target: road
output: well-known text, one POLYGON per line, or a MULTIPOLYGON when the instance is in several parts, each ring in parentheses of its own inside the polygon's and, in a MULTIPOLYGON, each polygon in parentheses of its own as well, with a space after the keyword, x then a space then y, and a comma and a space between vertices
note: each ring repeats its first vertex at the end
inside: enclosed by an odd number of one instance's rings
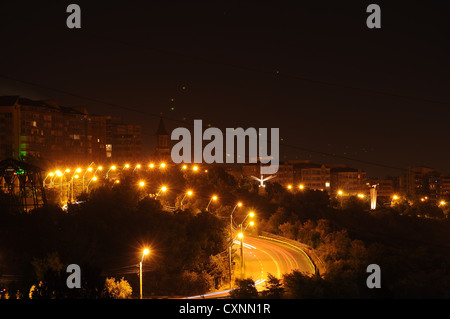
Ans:
MULTIPOLYGON (((298 248, 283 242, 265 239, 258 237, 252 237, 246 236, 244 242, 244 253, 245 269, 244 278, 251 277, 255 282, 259 291, 264 288, 263 284, 267 278, 269 273, 278 278, 282 278, 283 274, 289 273, 296 270, 310 274, 314 273, 314 267, 305 253, 298 248)), ((239 266, 236 273, 239 274, 239 266)))
MULTIPOLYGON (((298 248, 286 243, 279 241, 256 237, 246 236, 244 240, 244 253, 245 269, 244 278, 252 278, 255 282, 256 288, 260 291, 266 288, 264 284, 268 277, 269 273, 281 279, 284 274, 297 270, 310 274, 314 274, 314 267, 305 253, 298 248)), ((214 298, 227 296, 230 290, 226 290, 198 296, 187 297, 189 298, 214 298)), ((240 242, 236 240, 233 249, 236 249, 237 258, 235 258, 236 264, 235 275, 239 278, 240 272, 239 258, 240 250, 240 242)))

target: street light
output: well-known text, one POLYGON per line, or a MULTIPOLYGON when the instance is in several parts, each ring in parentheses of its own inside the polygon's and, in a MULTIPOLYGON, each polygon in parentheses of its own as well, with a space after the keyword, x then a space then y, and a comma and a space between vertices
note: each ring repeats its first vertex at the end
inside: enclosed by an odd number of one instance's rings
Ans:
POLYGON ((89 186, 92 181, 95 181, 93 182, 97 181, 98 178, 95 176, 93 176, 91 180, 89 182, 86 188, 86 192, 90 191, 89 190, 89 186))
POLYGON ((142 258, 140 262, 140 299, 142 299, 142 268, 143 262, 145 255, 149 254, 149 249, 145 248, 147 249, 144 249, 142 254, 142 258))
POLYGON ((206 210, 207 212, 211 203, 211 201, 215 200, 213 201, 215 201, 219 198, 215 195, 213 195, 209 201, 209 202, 206 208, 206 210))
POLYGON ((108 175, 111 170, 114 170, 112 171, 116 170, 116 166, 114 165, 112 165, 107 172, 105 178, 108 179, 108 175))
POLYGON ((237 207, 242 207, 242 202, 238 202, 234 207, 230 215, 230 240, 232 237, 233 221, 233 214, 237 207))
POLYGON ((252 220, 243 230, 243 225, 245 221, 248 217, 254 217, 254 212, 250 212, 250 213, 246 215, 246 216, 240 225, 241 232, 237 235, 240 239, 241 260, 241 275, 243 279, 245 272, 244 256, 243 251, 243 243, 244 233, 247 228, 249 225, 253 227, 254 226, 254 222, 252 220))
POLYGON ((64 172, 59 175, 61 177, 60 192, 60 200, 62 200, 63 196, 62 198, 63 192, 63 178, 65 174, 70 172, 70 169, 66 169, 64 172))
POLYGON ((74 178, 78 179, 79 177, 79 175, 78 175, 82 170, 81 168, 77 168, 73 175, 72 176, 70 180, 70 188, 71 194, 70 199, 71 197, 71 202, 73 202, 73 190, 74 186, 73 181, 74 178))
POLYGON ((92 167, 89 166, 86 170, 84 174, 83 175, 83 179, 82 177, 83 181, 83 193, 85 190, 85 176, 89 170, 90 173, 92 171, 92 167))
POLYGON ((43 181, 43 185, 45 188, 45 182, 48 177, 52 177, 55 175, 53 174, 55 173, 51 172, 48 174, 47 175, 43 181))
POLYGON ((181 205, 180 203, 181 209, 183 209, 183 201, 185 200, 186 196, 192 196, 193 194, 194 193, 190 190, 186 192, 182 200, 181 201, 181 205))
POLYGON ((144 181, 140 181, 139 184, 140 187, 144 187, 145 186, 145 182, 144 181))
POLYGON ((133 172, 137 169, 141 168, 141 165, 139 164, 137 164, 133 170, 133 172))
POLYGON ((161 192, 165 192, 167 191, 167 187, 163 186, 159 189, 159 190, 155 197, 156 200, 157 198, 160 194, 161 192))

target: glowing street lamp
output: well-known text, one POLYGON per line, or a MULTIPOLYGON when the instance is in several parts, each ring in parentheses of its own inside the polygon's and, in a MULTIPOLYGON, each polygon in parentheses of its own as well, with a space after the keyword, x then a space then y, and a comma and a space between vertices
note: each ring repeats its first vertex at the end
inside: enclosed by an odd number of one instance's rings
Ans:
POLYGON ((198 169, 198 166, 194 165, 196 166, 193 166, 192 170, 194 171, 198 171, 199 167, 198 169))
POLYGON ((149 168, 154 168, 154 164, 152 163, 150 163, 149 166, 149 168))
POLYGON ((185 200, 186 196, 192 196, 193 194, 194 193, 190 190, 188 190, 185 194, 182 200, 181 201, 180 206, 181 204, 181 209, 183 209, 183 201, 185 200))
POLYGON ((142 258, 139 265, 140 267, 140 295, 140 299, 142 299, 142 268, 144 257, 150 253, 149 249, 144 249, 142 253, 142 258))
POLYGON ((241 274, 243 278, 245 274, 245 264, 243 250, 243 243, 244 233, 247 228, 249 225, 253 227, 254 226, 254 222, 252 221, 250 221, 248 225, 243 230, 243 225, 246 219, 249 217, 253 218, 255 214, 253 213, 255 212, 250 212, 250 213, 246 215, 246 216, 240 225, 240 233, 238 234, 238 238, 240 238, 240 242, 241 258, 241 274))
POLYGON ((238 208, 236 207, 242 207, 242 202, 238 202, 234 207, 230 215, 230 239, 232 238, 233 222, 233 215, 234 211, 238 208))
POLYGON ((95 176, 94 175, 87 185, 86 190, 88 193, 89 189, 89 185, 90 185, 92 181, 96 182, 98 178, 95 176))
POLYGON ((133 170, 133 173, 136 169, 140 169, 141 167, 140 163, 139 165, 138 163, 133 170))
POLYGON ((57 175, 61 177, 60 186, 60 196, 62 197, 60 197, 62 200, 63 188, 63 178, 65 174, 70 172, 70 169, 66 169, 64 172, 59 174, 60 175, 57 175))
POLYGON ((304 185, 302 184, 300 184, 299 187, 300 190, 303 190, 304 189, 304 185))
POLYGON ((72 176, 70 180, 71 199, 71 202, 73 202, 73 197, 74 181, 73 183, 74 178, 77 179, 79 178, 79 175, 78 175, 82 170, 81 168, 77 168, 73 175, 72 176))
POLYGON ((53 174, 55 173, 51 172, 48 174, 47 175, 43 181, 43 185, 45 188, 45 182, 48 177, 52 177, 55 175, 53 174))
POLYGON ((127 170, 130 166, 128 163, 124 165, 122 169, 122 171, 126 168, 127 170))
POLYGON ((219 198, 215 195, 213 195, 209 201, 209 202, 206 208, 206 211, 208 211, 210 205, 213 200, 215 201, 219 198))
POLYGON ((83 178, 83 193, 85 189, 85 174, 86 176, 87 172, 91 172, 92 171, 92 167, 89 166, 86 170, 84 174, 83 175, 82 180, 83 178))
POLYGON ((160 166, 160 168, 165 168, 166 166, 166 164, 165 163, 161 163, 160 166))
POLYGON ((162 186, 159 190, 155 197, 156 200, 157 198, 160 194, 161 192, 165 192, 167 191, 167 187, 166 186, 162 186))
POLYGON ((145 186, 145 182, 144 181, 140 181, 139 184, 140 187, 144 187, 145 186))
POLYGON ((116 170, 116 166, 114 165, 112 165, 107 172, 105 178, 108 179, 108 175, 111 170, 114 170, 112 171, 116 170))

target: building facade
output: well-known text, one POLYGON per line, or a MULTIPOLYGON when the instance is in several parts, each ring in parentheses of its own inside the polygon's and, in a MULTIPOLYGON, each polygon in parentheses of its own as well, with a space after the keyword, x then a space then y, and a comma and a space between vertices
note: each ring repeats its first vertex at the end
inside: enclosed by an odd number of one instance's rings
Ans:
POLYGON ((341 194, 345 196, 349 195, 351 196, 361 194, 368 195, 369 189, 366 178, 366 172, 362 170, 349 167, 344 165, 338 166, 331 167, 331 195, 334 196, 341 194))
POLYGON ((126 158, 132 155, 139 158, 141 150, 141 142, 140 127, 135 125, 127 125, 119 120, 106 116, 89 114, 86 109, 66 107, 60 105, 54 101, 37 101, 16 96, 2 96, 0 100, 0 159, 12 158, 17 159, 28 159, 45 166, 63 164, 87 164, 93 162, 105 163, 109 160, 126 158))

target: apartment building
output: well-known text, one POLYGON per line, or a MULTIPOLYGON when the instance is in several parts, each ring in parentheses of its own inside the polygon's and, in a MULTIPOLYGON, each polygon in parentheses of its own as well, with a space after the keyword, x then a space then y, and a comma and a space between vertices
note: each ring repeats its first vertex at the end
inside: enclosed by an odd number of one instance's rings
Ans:
POLYGON ((63 107, 54 101, 33 100, 16 96, 1 96, 0 101, 0 159, 12 158, 19 159, 25 158, 32 159, 44 165, 53 165, 73 163, 80 164, 94 162, 104 162, 111 158, 126 158, 131 155, 140 157, 141 147, 141 140, 140 127, 136 125, 126 125, 122 121, 106 116, 91 114, 84 108, 63 107))

